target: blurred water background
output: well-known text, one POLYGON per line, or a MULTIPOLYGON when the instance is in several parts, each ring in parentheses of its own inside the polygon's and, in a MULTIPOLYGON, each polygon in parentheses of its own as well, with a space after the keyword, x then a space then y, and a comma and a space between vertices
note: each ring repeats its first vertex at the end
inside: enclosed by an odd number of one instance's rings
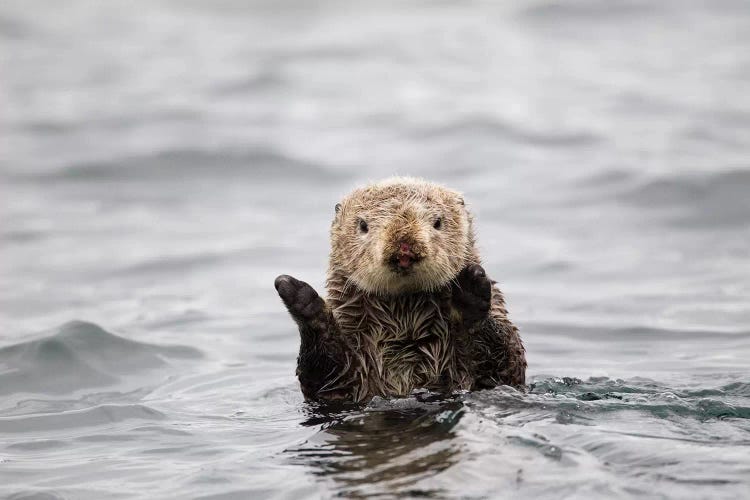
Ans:
POLYGON ((500 498, 737 498, 750 496, 750 9, 745 0, 428 2, 2 1, 0 11, 0 494, 12 498, 294 498, 363 497, 500 498), (527 395, 504 387, 442 401, 426 394, 395 401, 376 400, 363 410, 326 411, 304 404, 294 376, 298 334, 271 285, 276 274, 289 273, 323 290, 330 222, 335 202, 355 185, 395 174, 423 176, 463 191, 475 215, 486 269, 500 283, 527 347, 532 388, 527 395))

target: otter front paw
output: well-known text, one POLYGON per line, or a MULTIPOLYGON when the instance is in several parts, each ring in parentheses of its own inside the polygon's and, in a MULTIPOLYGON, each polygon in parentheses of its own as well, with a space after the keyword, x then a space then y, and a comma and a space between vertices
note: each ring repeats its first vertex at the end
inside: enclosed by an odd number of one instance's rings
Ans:
POLYGON ((473 264, 464 268, 459 274, 452 287, 452 298, 453 304, 460 314, 464 325, 469 328, 487 317, 491 305, 492 283, 481 266, 477 264, 473 264))
POLYGON ((310 285, 293 277, 286 275, 282 275, 276 278, 274 284, 277 291, 292 317, 302 327, 308 327, 320 330, 325 328, 326 317, 325 312, 325 302, 310 285))

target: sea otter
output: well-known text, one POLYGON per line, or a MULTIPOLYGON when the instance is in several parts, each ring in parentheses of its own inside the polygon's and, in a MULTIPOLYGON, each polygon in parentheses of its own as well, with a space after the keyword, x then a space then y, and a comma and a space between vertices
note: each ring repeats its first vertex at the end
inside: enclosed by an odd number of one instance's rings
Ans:
POLYGON ((503 384, 518 386, 525 384, 526 354, 517 329, 508 318, 502 294, 484 272, 475 243, 473 220, 459 192, 420 179, 396 177, 355 190, 336 205, 331 231, 331 250, 326 285, 328 294, 325 300, 308 284, 285 274, 275 279, 275 287, 300 330, 301 342, 296 373, 306 400, 367 402, 374 396, 405 396, 420 388, 443 392, 489 388, 503 384))

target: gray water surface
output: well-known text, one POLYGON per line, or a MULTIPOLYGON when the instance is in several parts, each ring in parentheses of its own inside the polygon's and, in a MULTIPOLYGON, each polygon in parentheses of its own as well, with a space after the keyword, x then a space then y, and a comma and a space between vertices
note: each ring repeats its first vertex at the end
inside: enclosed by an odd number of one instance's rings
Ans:
POLYGON ((750 5, 742 0, 511 2, 109 2, 8 1, 0 6, 0 495, 12 498, 239 498, 420 497, 443 498, 743 498, 750 494, 750 5), (364 408, 322 408, 304 403, 294 377, 298 334, 271 285, 277 274, 290 273, 323 291, 330 221, 336 201, 356 184, 396 174, 423 176, 461 190, 476 219, 485 268, 501 287, 528 349, 530 386, 526 394, 506 387, 444 399, 424 392, 402 400, 377 399, 364 408))

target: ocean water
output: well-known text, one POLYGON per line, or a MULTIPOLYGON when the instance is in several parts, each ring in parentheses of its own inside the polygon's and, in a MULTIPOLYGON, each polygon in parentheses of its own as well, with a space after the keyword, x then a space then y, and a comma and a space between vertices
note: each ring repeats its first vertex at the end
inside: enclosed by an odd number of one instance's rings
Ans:
POLYGON ((33 1, 4 0, 0 13, 0 496, 16 499, 185 498, 750 498, 750 5, 743 0, 431 2, 33 1), (323 291, 330 221, 336 201, 357 184, 395 174, 423 176, 461 190, 475 215, 485 267, 502 288, 528 350, 530 389, 501 388, 442 399, 428 392, 397 400, 376 399, 364 408, 324 408, 304 403, 294 377, 298 334, 271 285, 276 274, 290 273, 323 291))

